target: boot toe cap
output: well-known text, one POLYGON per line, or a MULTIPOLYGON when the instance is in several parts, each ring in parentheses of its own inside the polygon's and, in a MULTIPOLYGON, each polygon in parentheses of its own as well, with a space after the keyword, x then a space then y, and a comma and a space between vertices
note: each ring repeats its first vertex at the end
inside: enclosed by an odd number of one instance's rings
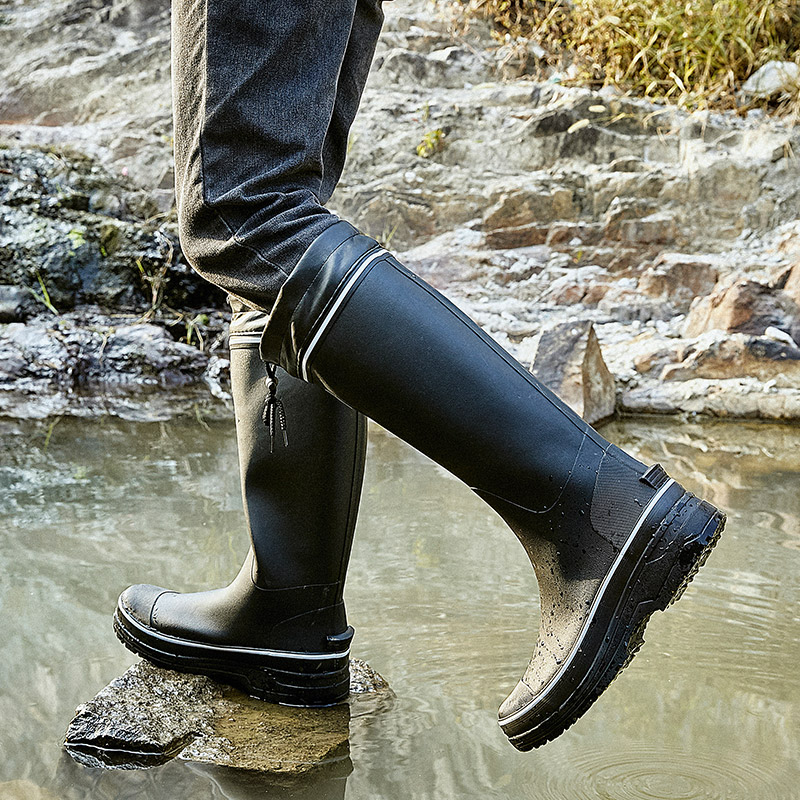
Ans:
POLYGON ((514 689, 503 702, 500 707, 498 713, 498 717, 502 721, 515 716, 528 706, 534 698, 534 693, 524 681, 520 680, 517 684, 514 689))
POLYGON ((128 587, 119 597, 118 606, 123 612, 141 624, 149 627, 153 627, 152 615, 155 604, 158 598, 169 590, 157 586, 145 584, 139 584, 128 587))

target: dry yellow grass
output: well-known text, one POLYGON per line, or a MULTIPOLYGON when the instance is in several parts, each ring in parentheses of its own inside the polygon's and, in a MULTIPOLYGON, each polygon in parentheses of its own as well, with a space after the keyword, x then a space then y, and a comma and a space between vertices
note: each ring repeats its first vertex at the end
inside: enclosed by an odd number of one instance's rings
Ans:
POLYGON ((700 0, 696 2, 677 2, 673 0, 475 0, 460 0, 467 16, 478 14, 492 18, 503 35, 508 34, 514 39, 531 39, 541 43, 556 60, 568 54, 573 57, 578 70, 576 82, 592 85, 612 84, 654 99, 665 99, 689 108, 708 106, 736 107, 735 91, 750 74, 771 59, 800 61, 800 2, 753 0, 700 0))

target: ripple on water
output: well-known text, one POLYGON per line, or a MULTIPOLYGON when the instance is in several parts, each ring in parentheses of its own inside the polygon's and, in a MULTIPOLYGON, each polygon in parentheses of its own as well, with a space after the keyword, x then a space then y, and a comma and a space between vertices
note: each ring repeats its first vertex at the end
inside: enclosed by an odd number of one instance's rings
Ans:
POLYGON ((692 652, 692 668, 720 676, 724 675, 741 685, 746 681, 751 688, 759 687, 772 694, 777 683, 798 685, 799 674, 791 666, 800 655, 796 622, 785 609, 798 607, 794 583, 742 569, 718 569, 708 573, 702 592, 697 592, 684 608, 691 608, 693 625, 701 633, 704 646, 692 652))
POLYGON ((719 752, 706 755, 662 745, 657 746, 632 746, 618 752, 584 746, 579 753, 566 752, 554 772, 559 779, 548 780, 543 800, 562 800, 566 797, 576 800, 595 800, 599 797, 612 797, 617 800, 725 800, 740 798, 769 796, 779 788, 770 774, 756 765, 743 761, 739 753, 735 759, 719 752))

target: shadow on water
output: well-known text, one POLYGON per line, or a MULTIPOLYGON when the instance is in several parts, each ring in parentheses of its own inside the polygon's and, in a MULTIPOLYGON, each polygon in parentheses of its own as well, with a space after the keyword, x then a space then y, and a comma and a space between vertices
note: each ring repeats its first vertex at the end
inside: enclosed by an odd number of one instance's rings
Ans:
POLYGON ((232 425, 213 422, 207 430, 193 421, 158 424, 66 420, 57 423, 0 421, 0 607, 3 617, 0 675, 0 798, 179 798, 288 797, 342 798, 628 798, 793 798, 800 783, 800 671, 800 431, 797 426, 683 423, 666 420, 630 420, 609 425, 602 432, 646 461, 660 461, 676 478, 729 512, 729 524, 719 547, 679 604, 650 622, 643 651, 578 725, 544 748, 522 756, 509 746, 496 725, 495 710, 525 668, 538 624, 535 584, 521 548, 491 511, 447 473, 390 436, 373 430, 363 500, 347 588, 349 616, 357 631, 354 650, 388 679, 398 697, 391 711, 369 720, 351 734, 352 775, 317 775, 293 786, 176 760, 149 770, 114 772, 80 767, 61 751, 61 739, 74 710, 135 660, 115 641, 109 617, 121 588, 144 581, 191 591, 222 585, 234 575, 245 549, 232 425))

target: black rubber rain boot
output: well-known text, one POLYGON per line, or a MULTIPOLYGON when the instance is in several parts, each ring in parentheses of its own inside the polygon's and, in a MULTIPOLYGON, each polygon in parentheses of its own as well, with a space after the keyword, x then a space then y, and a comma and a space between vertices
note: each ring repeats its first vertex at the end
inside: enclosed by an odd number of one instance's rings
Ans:
POLYGON ((184 594, 149 585, 130 586, 120 597, 114 619, 116 634, 130 650, 163 667, 209 675, 265 700, 291 705, 314 706, 331 705, 347 698, 349 690, 349 651, 353 630, 347 623, 342 595, 363 478, 366 438, 365 418, 320 389, 278 371, 277 378, 287 426, 288 443, 285 447, 278 414, 273 438, 264 419, 267 371, 257 351, 266 316, 257 312, 235 314, 231 327, 231 374, 245 510, 252 546, 239 574, 226 589, 184 594))
POLYGON ((608 442, 566 406, 451 303, 409 271, 372 240, 342 221, 316 239, 282 289, 262 341, 262 354, 281 363, 292 374, 325 387, 330 393, 386 427, 459 477, 504 518, 528 553, 540 586, 541 620, 539 638, 526 673, 499 710, 502 729, 517 748, 526 751, 558 736, 588 709, 639 648, 649 615, 676 600, 714 544, 723 526, 724 515, 677 484, 659 465, 646 466, 608 442))

